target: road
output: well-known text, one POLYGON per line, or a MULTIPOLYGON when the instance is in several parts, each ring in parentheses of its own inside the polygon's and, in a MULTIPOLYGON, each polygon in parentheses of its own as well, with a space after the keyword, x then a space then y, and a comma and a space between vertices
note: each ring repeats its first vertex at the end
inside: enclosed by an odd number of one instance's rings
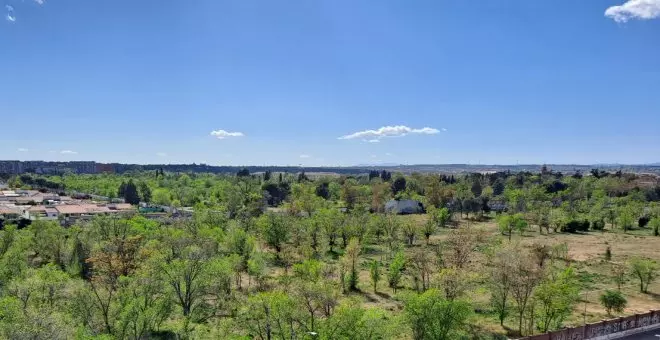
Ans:
POLYGON ((624 340, 660 340, 660 329, 654 329, 656 330, 651 330, 646 332, 628 336, 620 339, 624 340))

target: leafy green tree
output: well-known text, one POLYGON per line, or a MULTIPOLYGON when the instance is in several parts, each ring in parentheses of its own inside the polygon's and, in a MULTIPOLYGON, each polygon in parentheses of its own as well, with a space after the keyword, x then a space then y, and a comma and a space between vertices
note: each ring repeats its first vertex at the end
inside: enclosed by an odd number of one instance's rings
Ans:
POLYGON ((393 258, 389 266, 388 279, 388 283, 390 288, 392 288, 395 293, 398 287, 403 273, 402 273, 405 266, 405 257, 403 252, 398 252, 393 258))
POLYGON ((289 241, 290 232, 289 227, 283 217, 273 213, 269 213, 261 216, 259 221, 266 243, 275 249, 278 254, 280 253, 285 242, 289 241))
POLYGON ((649 223, 650 228, 652 228, 653 232, 653 236, 660 236, 660 217, 655 217, 651 219, 649 223))
POLYGON ((150 188, 147 183, 143 181, 144 182, 140 182, 139 190, 140 196, 143 202, 150 203, 152 199, 152 193, 150 188))
POLYGON ((264 257, 261 253, 254 253, 250 258, 247 263, 247 267, 248 275, 253 278, 256 284, 258 289, 262 289, 264 285, 264 281, 266 273, 266 263, 264 257))
POLYGON ((573 269, 570 267, 564 270, 557 275, 548 278, 538 286, 534 294, 539 308, 534 310, 538 311, 537 328, 542 332, 546 332, 551 329, 557 329, 561 328, 563 321, 570 316, 579 297, 579 289, 577 276, 573 269))
POLYGON ((303 317, 294 299, 283 292, 275 291, 273 292, 265 292, 249 297, 245 306, 241 311, 239 317, 239 324, 241 328, 246 330, 248 337, 258 339, 285 339, 292 340, 297 339, 305 333, 299 321, 303 317))
POLYGON ((659 268, 658 263, 652 260, 636 257, 630 260, 630 269, 632 274, 639 279, 640 283, 640 292, 644 293, 648 293, 648 287, 651 282, 657 278, 659 268))
POLYGON ((343 259, 342 258, 345 268, 348 268, 348 281, 350 290, 358 290, 357 286, 359 281, 359 256, 361 251, 359 242, 356 238, 352 238, 347 245, 343 259))
POLYGON ((508 235, 508 239, 511 241, 511 237, 514 231, 518 231, 522 234, 528 225, 524 218, 522 214, 515 214, 513 215, 502 215, 498 217, 498 225, 500 230, 503 235, 505 234, 508 235))
POLYGON ((631 211, 627 209, 625 209, 625 210, 621 212, 617 219, 617 224, 626 232, 632 228, 635 224, 635 219, 633 216, 631 211))
POLYGON ((418 233, 418 227, 416 223, 409 221, 403 223, 403 228, 402 228, 404 235, 405 235, 408 246, 410 246, 414 245, 415 239, 415 237, 418 233))
POLYGON ((599 298, 601 305, 606 309, 608 316, 611 316, 613 311, 617 313, 622 313, 627 305, 627 300, 620 291, 616 290, 606 290, 599 298))
POLYGON ((391 322, 384 311, 374 308, 367 309, 360 307, 358 303, 353 301, 348 301, 341 304, 331 316, 324 321, 316 337, 325 340, 359 340, 382 339, 389 339, 394 337, 394 327, 392 327, 391 322))
POLYGON ((152 196, 152 202, 159 205, 170 206, 171 202, 170 194, 168 190, 163 188, 159 188, 154 190, 152 196))
POLYGON ((472 308, 468 302, 457 300, 446 300, 441 292, 435 289, 431 289, 421 294, 411 294, 404 296, 404 316, 406 321, 412 330, 414 339, 423 340, 429 339, 436 340, 455 339, 460 337, 465 334, 467 321, 471 316, 473 312, 472 308))
POLYGON ((370 276, 374 292, 375 293, 377 293, 378 288, 378 284, 380 280, 381 276, 380 267, 379 261, 373 260, 370 264, 370 276))

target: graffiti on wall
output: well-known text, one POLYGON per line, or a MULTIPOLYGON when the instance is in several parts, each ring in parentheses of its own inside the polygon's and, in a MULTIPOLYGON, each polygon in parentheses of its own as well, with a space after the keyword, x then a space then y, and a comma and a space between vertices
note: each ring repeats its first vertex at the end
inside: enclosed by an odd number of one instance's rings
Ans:
POLYGON ((647 313, 603 321, 573 328, 568 328, 548 333, 522 338, 525 340, 585 340, 597 338, 603 336, 655 325, 660 325, 660 310, 654 310, 647 313))

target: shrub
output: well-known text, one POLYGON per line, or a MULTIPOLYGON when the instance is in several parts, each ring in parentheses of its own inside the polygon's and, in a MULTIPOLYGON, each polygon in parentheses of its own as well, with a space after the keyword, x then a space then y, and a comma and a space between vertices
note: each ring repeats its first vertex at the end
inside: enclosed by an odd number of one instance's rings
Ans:
POLYGON ((627 305, 627 300, 620 291, 610 290, 606 290, 599 298, 601 304, 606 310, 608 315, 612 315, 612 311, 619 313, 623 312, 623 311, 627 305))
POLYGON ((590 224, 588 220, 571 220, 567 222, 566 222, 562 228, 563 233, 564 232, 573 233, 580 231, 578 232, 584 232, 589 230, 589 228, 590 224))
POLYGON ((605 257, 606 261, 610 261, 612 257, 611 247, 609 246, 607 246, 605 254, 605 257))
POLYGON ((595 231, 600 231, 604 230, 605 226, 605 221, 603 220, 596 220, 591 222, 591 229, 595 231))

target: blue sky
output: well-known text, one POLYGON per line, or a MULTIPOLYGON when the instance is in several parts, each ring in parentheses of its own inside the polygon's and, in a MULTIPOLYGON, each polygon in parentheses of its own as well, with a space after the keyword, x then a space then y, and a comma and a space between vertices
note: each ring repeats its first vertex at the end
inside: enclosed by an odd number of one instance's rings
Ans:
POLYGON ((280 1, 222 0, 106 0, 3 0, 5 14, 0 26, 0 159, 92 160, 108 162, 161 163, 348 165, 366 163, 640 163, 660 161, 660 0, 490 0, 478 1, 286 0, 280 1))

